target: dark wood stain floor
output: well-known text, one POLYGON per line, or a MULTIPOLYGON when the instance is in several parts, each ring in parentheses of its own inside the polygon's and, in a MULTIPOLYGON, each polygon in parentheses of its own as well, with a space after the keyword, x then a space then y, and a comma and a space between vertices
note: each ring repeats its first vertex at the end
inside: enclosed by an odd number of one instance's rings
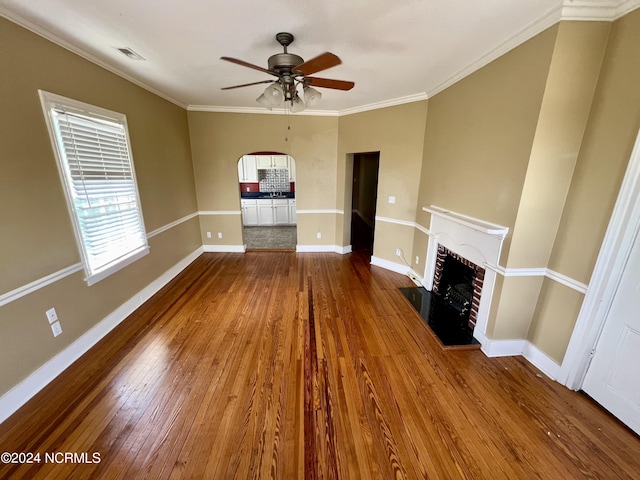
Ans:
POLYGON ((521 358, 488 359, 480 350, 444 351, 398 288, 412 285, 408 278, 369 265, 364 255, 273 253, 205 254, 7 421, 0 425, 0 451, 41 453, 40 464, 0 464, 0 478, 77 479, 194 479, 300 479, 331 478, 354 479, 638 479, 640 474, 640 439, 583 394, 573 392, 550 380, 521 358), (44 462, 44 454, 68 451, 79 455, 75 462, 44 462))

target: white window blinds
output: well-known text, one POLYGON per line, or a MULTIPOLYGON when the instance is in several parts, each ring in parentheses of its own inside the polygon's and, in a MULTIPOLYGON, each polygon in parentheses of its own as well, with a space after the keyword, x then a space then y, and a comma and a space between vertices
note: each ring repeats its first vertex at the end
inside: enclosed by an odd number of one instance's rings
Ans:
POLYGON ((126 120, 123 115, 83 104, 81 109, 75 101, 72 105, 65 104, 57 95, 54 102, 51 94, 46 94, 48 105, 48 115, 54 132, 58 161, 81 250, 89 285, 94 283, 135 260, 148 252, 148 248, 127 133, 126 120))

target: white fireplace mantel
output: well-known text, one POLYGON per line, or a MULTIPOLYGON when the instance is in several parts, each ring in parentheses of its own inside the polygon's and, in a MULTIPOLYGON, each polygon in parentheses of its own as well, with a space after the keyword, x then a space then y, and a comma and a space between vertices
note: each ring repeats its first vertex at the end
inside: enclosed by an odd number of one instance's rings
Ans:
POLYGON ((422 210, 451 221, 471 228, 490 235, 494 235, 503 238, 507 235, 509 228, 504 226, 478 219, 458 213, 443 209, 432 205, 428 207, 423 207, 422 210))
POLYGON ((496 274, 496 267, 499 261, 503 240, 509 231, 508 227, 478 219, 432 205, 421 209, 431 214, 431 220, 428 233, 429 241, 426 258, 424 277, 425 286, 428 290, 432 289, 437 256, 438 245, 442 245, 480 267, 485 269, 485 277, 480 302, 474 335, 481 343, 485 338, 486 330, 496 274))

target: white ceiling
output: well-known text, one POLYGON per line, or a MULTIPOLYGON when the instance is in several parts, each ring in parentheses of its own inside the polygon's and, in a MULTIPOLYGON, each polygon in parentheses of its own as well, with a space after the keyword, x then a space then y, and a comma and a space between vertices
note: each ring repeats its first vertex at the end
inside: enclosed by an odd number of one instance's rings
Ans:
POLYGON ((355 81, 355 87, 347 92, 322 89, 323 97, 316 109, 328 113, 345 113, 432 96, 439 91, 561 19, 614 19, 640 5, 640 0, 275 0, 181 0, 0 0, 0 14, 182 106, 194 109, 238 111, 261 110, 255 99, 265 88, 260 85, 225 91, 220 88, 273 78, 258 71, 219 60, 221 56, 234 57, 266 68, 267 57, 283 50, 275 39, 276 32, 285 31, 295 34, 295 41, 288 49, 307 60, 328 50, 336 54, 344 61, 341 65, 314 75, 320 77, 355 81), (147 60, 131 60, 118 51, 120 47, 129 47, 147 60))

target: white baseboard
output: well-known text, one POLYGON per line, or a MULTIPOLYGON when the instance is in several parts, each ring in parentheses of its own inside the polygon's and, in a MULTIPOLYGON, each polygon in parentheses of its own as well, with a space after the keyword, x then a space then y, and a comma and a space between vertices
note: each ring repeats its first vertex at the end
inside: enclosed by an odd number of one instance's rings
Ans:
POLYGON ((410 272, 410 268, 405 265, 382 259, 378 257, 372 256, 371 259, 371 264, 401 274, 406 275, 410 272))
POLYGON ((303 253, 318 253, 329 252, 343 254, 349 253, 351 250, 351 246, 326 245, 296 245, 296 252, 303 253))
POLYGON ((557 380, 561 366, 533 344, 527 341, 525 343, 522 355, 531 363, 544 373, 546 375, 553 380, 557 380))
POLYGON ((352 246, 350 245, 346 245, 348 246, 337 246, 337 248, 336 252, 342 254, 347 254, 352 252, 352 246))
POLYGON ((537 368, 550 378, 556 380, 561 366, 558 364, 546 354, 533 344, 526 340, 493 340, 488 338, 481 334, 474 333, 475 338, 480 342, 482 346, 481 350, 489 357, 514 356, 521 355, 537 368))
POLYGON ((247 250, 245 245, 203 245, 203 251, 209 253, 243 253, 247 250))
POLYGON ((4 421, 59 375, 125 319, 147 300, 202 254, 203 250, 201 247, 180 261, 146 287, 136 294, 67 347, 44 364, 0 398, 0 424, 4 421))
POLYGON ((482 351, 489 357, 515 356, 523 354, 525 340, 493 340, 486 338, 481 342, 482 346, 482 351))

